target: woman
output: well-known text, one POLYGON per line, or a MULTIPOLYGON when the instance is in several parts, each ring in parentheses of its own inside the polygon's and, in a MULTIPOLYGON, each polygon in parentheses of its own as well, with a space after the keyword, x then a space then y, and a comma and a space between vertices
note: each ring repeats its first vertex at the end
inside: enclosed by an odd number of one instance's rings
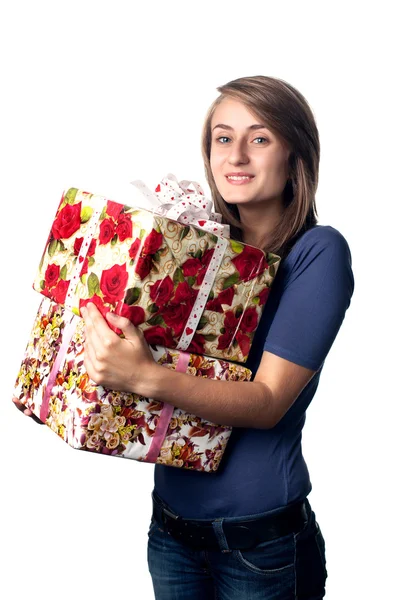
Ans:
POLYGON ((342 235, 330 226, 317 226, 315 202, 320 151, 317 126, 306 100, 296 89, 280 79, 259 76, 238 79, 219 88, 220 95, 211 107, 203 130, 203 152, 205 167, 215 206, 231 226, 232 237, 282 256, 282 261, 246 364, 254 374, 252 382, 213 381, 167 370, 155 363, 141 332, 125 319, 110 313, 106 320, 123 331, 125 340, 113 333, 94 305, 89 304, 84 314, 86 329, 85 365, 92 380, 107 387, 134 392, 172 404, 211 421, 234 427, 223 461, 214 475, 156 465, 153 516, 149 531, 148 561, 157 600, 217 598, 227 600, 254 598, 309 600, 323 598, 326 578, 324 541, 307 497, 312 487, 300 444, 306 410, 316 391, 324 360, 336 336, 350 302, 354 286, 348 245, 342 235))

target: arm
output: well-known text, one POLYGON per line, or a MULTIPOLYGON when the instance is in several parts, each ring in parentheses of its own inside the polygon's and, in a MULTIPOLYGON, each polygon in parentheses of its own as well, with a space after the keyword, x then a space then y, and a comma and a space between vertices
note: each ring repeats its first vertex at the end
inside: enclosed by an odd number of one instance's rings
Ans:
POLYGON ((134 392, 173 404, 182 409, 214 422, 239 427, 270 428, 278 423, 322 364, 338 332, 351 299, 354 283, 351 268, 351 258, 347 243, 339 233, 331 228, 319 228, 307 233, 303 242, 292 256, 288 272, 283 279, 284 288, 279 298, 279 305, 265 341, 263 357, 253 382, 232 382, 209 380, 170 371, 155 363, 141 332, 123 318, 110 313, 107 317, 111 324, 123 330, 126 339, 120 338, 112 332, 95 307, 90 305, 84 315, 86 327, 85 365, 90 377, 96 382, 110 388, 134 392))
POLYGON ((106 316, 112 325, 121 329, 125 337, 121 338, 110 329, 94 305, 89 304, 83 313, 86 328, 85 365, 89 375, 95 382, 108 388, 134 392, 146 397, 167 402, 184 410, 216 423, 238 427, 271 428, 280 420, 311 378, 315 372, 265 351, 262 361, 253 382, 234 382, 210 380, 172 371, 155 363, 141 332, 125 318, 110 313, 106 316))

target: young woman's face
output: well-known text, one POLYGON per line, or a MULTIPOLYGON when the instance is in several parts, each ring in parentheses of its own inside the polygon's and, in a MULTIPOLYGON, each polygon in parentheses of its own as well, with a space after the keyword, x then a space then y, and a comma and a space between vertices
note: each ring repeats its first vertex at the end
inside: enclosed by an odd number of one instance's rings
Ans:
POLYGON ((282 196, 288 177, 288 161, 290 152, 287 146, 278 136, 265 127, 258 117, 254 116, 244 104, 235 99, 225 98, 217 107, 211 120, 211 131, 212 137, 210 161, 214 180, 218 190, 227 203, 240 205, 263 202, 283 202, 282 196))

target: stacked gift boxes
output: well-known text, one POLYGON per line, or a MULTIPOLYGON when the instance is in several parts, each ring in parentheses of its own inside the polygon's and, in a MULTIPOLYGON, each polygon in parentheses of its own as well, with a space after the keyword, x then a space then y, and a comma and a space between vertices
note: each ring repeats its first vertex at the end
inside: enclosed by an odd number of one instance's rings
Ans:
MULTIPOLYGON (((75 448, 105 454, 178 467, 203 471, 216 471, 231 432, 231 428, 214 424, 166 404, 131 393, 113 391, 94 384, 87 375, 83 360, 84 320, 72 314, 62 306, 47 299, 43 299, 36 318, 18 376, 14 397, 28 407, 68 444, 75 448)), ((250 379, 251 372, 243 366, 225 361, 158 347, 151 349, 155 360, 164 367, 189 373, 194 376, 231 381, 245 381, 250 379)))
MULTIPOLYGON (((39 310, 37 322, 23 362, 17 383, 16 396, 24 403, 30 403, 46 423, 61 434, 53 414, 67 404, 71 408, 60 413, 70 414, 74 401, 87 402, 87 395, 80 395, 81 383, 70 385, 71 377, 80 382, 88 379, 83 366, 82 343, 78 344, 75 335, 82 342, 82 320, 75 316, 68 328, 72 344, 62 343, 65 320, 69 321, 89 301, 94 303, 104 316, 110 310, 127 317, 142 330, 158 361, 170 366, 179 363, 179 356, 190 356, 189 373, 207 377, 250 380, 250 372, 239 365, 232 365, 225 361, 245 362, 280 260, 275 254, 265 255, 261 250, 213 233, 221 233, 217 223, 202 219, 179 222, 157 212, 129 207, 72 187, 62 196, 33 287, 52 301, 39 310), (60 343, 70 360, 47 374, 56 385, 62 380, 61 388, 75 391, 66 395, 59 387, 46 392, 46 376, 35 374, 35 365, 44 364, 35 352, 59 353, 60 343), (54 333, 38 337, 38 323, 49 318, 53 310, 52 320, 59 320, 60 339, 54 333), (57 370, 74 363, 67 379, 57 370), (47 414, 38 399, 44 396, 51 400, 45 403, 47 414), (203 360, 209 367, 196 371, 203 360), (62 403, 52 410, 56 397, 62 403), (31 386, 35 380, 40 380, 39 386, 31 386)), ((158 456, 150 447, 159 421, 166 422, 154 416, 155 402, 130 394, 116 394, 89 383, 96 397, 97 409, 74 407, 74 418, 67 416, 68 427, 62 426, 62 437, 73 446, 143 460, 202 470, 215 470, 220 461, 214 458, 207 463, 206 456, 221 456, 231 430, 188 415, 184 425, 185 414, 177 409, 170 416, 171 424, 178 422, 182 436, 170 452, 176 458, 171 462, 166 447, 160 445, 158 456), (118 434, 121 446, 112 447, 117 441, 117 436, 107 443, 80 442, 92 438, 81 432, 82 425, 77 425, 77 414, 88 420, 88 409, 117 420, 113 426, 120 422, 114 408, 126 412, 125 397, 142 416, 143 430, 136 426, 133 438, 128 440, 128 432, 118 434), (178 445, 190 441, 198 430, 202 430, 202 443, 193 445, 192 460, 179 459, 178 445), (128 451, 126 446, 122 439, 130 443, 128 451)), ((193 205, 200 194, 186 191, 181 202, 193 205)), ((100 417, 90 418, 91 427, 100 422, 100 417)), ((165 440, 173 433, 167 429, 165 440)))

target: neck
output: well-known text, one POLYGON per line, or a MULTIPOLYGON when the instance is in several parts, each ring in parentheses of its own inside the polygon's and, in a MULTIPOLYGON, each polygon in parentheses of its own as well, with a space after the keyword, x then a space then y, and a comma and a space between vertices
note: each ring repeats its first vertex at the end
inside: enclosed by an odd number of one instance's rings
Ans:
POLYGON ((250 206, 238 206, 239 214, 243 229, 243 239, 244 243, 261 248, 267 247, 269 239, 273 231, 279 222, 283 212, 282 204, 279 202, 267 205, 263 204, 250 206))

